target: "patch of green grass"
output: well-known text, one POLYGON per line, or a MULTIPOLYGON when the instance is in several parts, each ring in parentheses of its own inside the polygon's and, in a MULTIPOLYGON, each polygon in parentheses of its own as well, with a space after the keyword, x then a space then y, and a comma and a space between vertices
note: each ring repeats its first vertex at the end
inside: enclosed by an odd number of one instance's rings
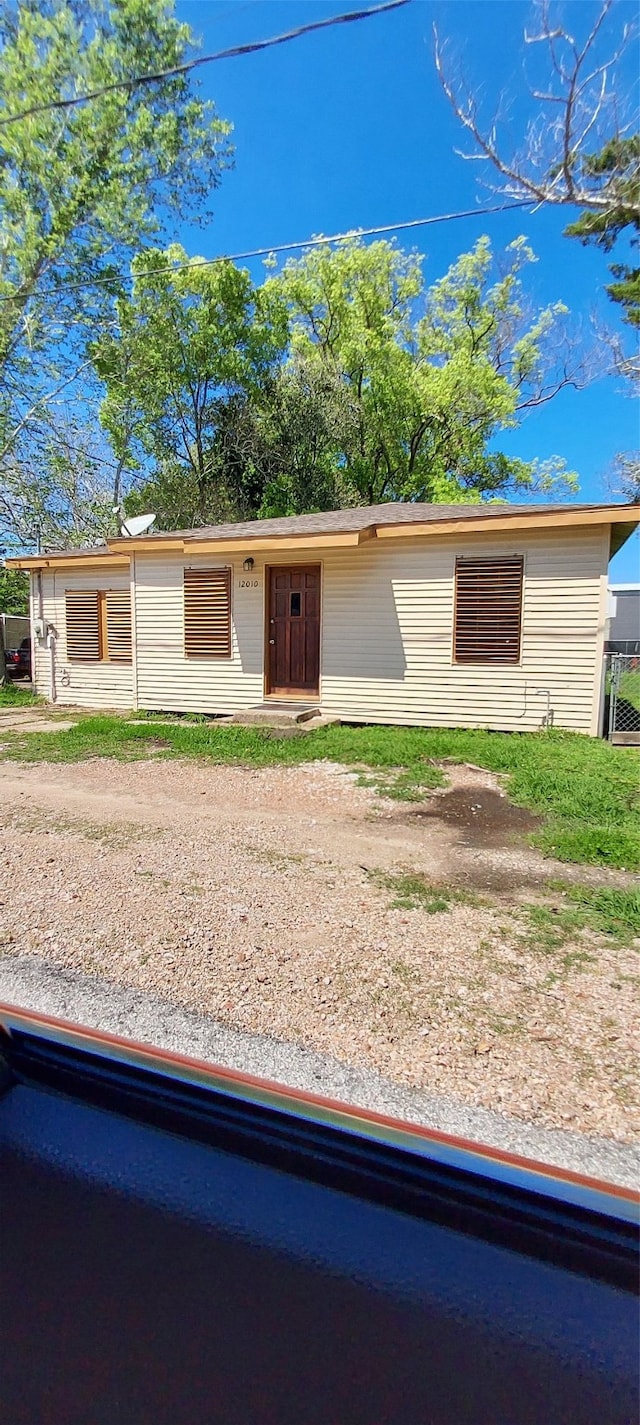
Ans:
POLYGON ((124 849, 141 840, 156 838, 165 834, 160 828, 128 822, 98 823, 83 817, 63 814, 59 810, 51 811, 27 805, 19 807, 0 808, 0 827, 11 827, 20 832, 41 832, 47 835, 76 835, 114 850, 124 849))
MULTIPOLYGON (((622 672, 618 689, 618 697, 630 704, 640 712, 640 667, 622 672)), ((611 694, 611 674, 609 670, 606 681, 606 693, 611 694)))
POLYGON ((513 801, 549 819, 533 841, 545 851, 561 860, 601 864, 630 870, 640 867, 640 760, 634 748, 614 748, 604 741, 558 730, 536 734, 505 734, 483 731, 377 728, 347 728, 335 726, 313 736, 324 737, 325 755, 348 762, 356 748, 361 762, 373 766, 404 765, 403 798, 424 780, 431 759, 470 762, 506 776, 506 790, 513 801))
POLYGON ((358 778, 359 785, 371 788, 379 795, 395 800, 414 803, 423 801, 425 792, 445 785, 446 779, 441 769, 424 761, 417 767, 382 770, 375 776, 361 773, 358 778))
POLYGON ((619 697, 623 698, 640 712, 640 669, 634 669, 622 674, 620 681, 619 692, 619 697))
POLYGON ((532 842, 547 854, 563 862, 598 864, 631 871, 640 867, 640 830, 637 826, 637 816, 630 814, 627 824, 612 823, 601 825, 578 821, 572 826, 568 820, 562 821, 553 818, 543 830, 532 837, 532 842))
POLYGON ((0 686, 0 707, 11 707, 30 706, 41 703, 42 699, 32 692, 30 688, 26 688, 17 683, 10 681, 0 686))
POLYGON ((488 1011, 486 1017, 487 1028, 495 1037, 512 1038, 521 1036, 526 1033, 526 1025, 521 1017, 510 1014, 499 1013, 488 1011))
POLYGON ((479 904, 478 899, 468 893, 452 887, 430 883, 424 876, 414 873, 393 874, 371 871, 368 876, 379 886, 387 889, 394 894, 390 907, 400 909, 421 909, 432 915, 449 911, 454 903, 479 904))
POLYGON ((137 869, 135 873, 137 879, 146 879, 157 882, 165 889, 169 887, 171 883, 170 878, 162 877, 157 873, 151 870, 147 870, 137 869))
POLYGON ((549 955, 553 955, 564 947, 568 941, 577 937, 585 925, 584 918, 576 914, 571 910, 559 910, 546 905, 531 904, 522 908, 521 914, 525 933, 517 938, 529 949, 549 955))
POLYGON ((566 897, 576 908, 578 912, 589 916, 592 928, 623 941, 640 937, 640 890, 626 890, 613 887, 600 887, 578 884, 567 884, 557 883, 557 887, 561 889, 566 897))
MULTIPOLYGON (((576 939, 586 930, 622 945, 631 943, 635 937, 640 937, 640 892, 607 887, 569 884, 556 882, 549 889, 556 894, 552 904, 528 904, 521 911, 526 927, 525 941, 529 947, 550 955, 560 950, 570 941, 576 939)), ((593 958, 587 951, 577 950, 570 955, 571 965, 593 958)))
POLYGON ((414 967, 407 964, 403 961, 397 961, 392 966, 392 971, 405 985, 410 986, 420 981, 420 974, 414 967))
POLYGON ((309 858, 301 853, 285 853, 266 848, 253 848, 248 848, 250 854, 257 860, 265 863, 279 870, 289 870, 292 864, 301 865, 309 858))
MULTIPOLYGON (((546 824, 533 840, 547 853, 565 861, 581 861, 629 869, 640 868, 640 760, 635 749, 612 747, 605 741, 558 730, 534 734, 507 734, 483 731, 333 725, 293 739, 272 737, 268 729, 244 727, 207 721, 198 726, 177 721, 162 728, 162 746, 153 745, 154 757, 195 757, 217 763, 237 763, 255 766, 292 765, 324 759, 345 764, 369 777, 384 794, 405 801, 421 799, 426 789, 442 783, 441 761, 471 762, 505 776, 509 798, 546 818, 546 824)), ((2 757, 24 761, 74 762, 93 757, 114 757, 124 761, 148 758, 154 718, 145 725, 132 726, 123 715, 82 716, 66 733, 7 734, 2 757)))

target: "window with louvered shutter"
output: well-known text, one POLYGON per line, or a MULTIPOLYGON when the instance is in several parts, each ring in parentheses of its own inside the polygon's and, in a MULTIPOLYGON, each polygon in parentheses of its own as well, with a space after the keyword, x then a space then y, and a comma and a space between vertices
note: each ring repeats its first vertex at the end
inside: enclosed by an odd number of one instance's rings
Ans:
POLYGON ((99 594, 95 591, 66 591, 65 599, 66 615, 66 635, 67 657, 70 661, 86 662, 100 661, 101 655, 100 615, 99 594))
POLYGON ((185 653, 187 657, 214 657, 227 658, 231 656, 231 572, 229 568, 184 569, 184 599, 185 653))
POLYGON ((523 559, 519 557, 505 558, 461 558, 456 561, 456 580, 454 634, 454 662, 461 663, 516 664, 520 659, 523 582, 523 559))
POLYGON ((107 647, 105 654, 111 662, 132 662, 131 601, 129 588, 121 590, 110 590, 105 592, 107 647))

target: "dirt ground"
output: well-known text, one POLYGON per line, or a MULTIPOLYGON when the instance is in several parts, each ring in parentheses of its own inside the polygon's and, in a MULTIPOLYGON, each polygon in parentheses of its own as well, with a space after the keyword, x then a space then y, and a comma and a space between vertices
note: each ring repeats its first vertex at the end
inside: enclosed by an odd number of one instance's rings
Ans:
POLYGON ((265 1033, 334 1054, 347 1063, 374 1068, 401 1083, 452 1095, 526 1120, 631 1141, 640 1123, 633 1104, 637 1047, 632 1040, 637 951, 586 937, 553 953, 531 943, 520 908, 540 894, 549 875, 615 882, 614 873, 556 866, 525 847, 523 836, 535 819, 508 803, 495 776, 470 767, 448 767, 449 786, 420 805, 392 803, 359 784, 354 774, 332 764, 258 770, 175 761, 124 763, 99 759, 76 765, 3 766, 0 823, 3 862, 0 953, 36 957, 154 992, 245 1031, 265 1033), (434 913, 400 904, 394 877, 420 875, 455 892, 447 908, 434 913))

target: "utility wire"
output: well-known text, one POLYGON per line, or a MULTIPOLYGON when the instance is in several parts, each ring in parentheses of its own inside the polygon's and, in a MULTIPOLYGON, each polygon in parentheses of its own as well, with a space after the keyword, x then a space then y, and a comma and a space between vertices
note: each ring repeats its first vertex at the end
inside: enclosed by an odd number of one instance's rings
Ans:
POLYGON ((363 10, 344 13, 306 24, 292 30, 260 41, 250 42, 207 55, 198 57, 168 69, 114 82, 93 91, 67 99, 61 99, 30 106, 24 110, 0 120, 0 128, 44 112, 69 109, 118 90, 132 90, 143 85, 160 81, 187 73, 196 67, 257 52, 292 41, 312 32, 319 31, 336 25, 354 22, 394 10, 408 4, 412 0, 385 0, 380 4, 363 10))
MULTIPOLYGON (((187 268, 194 270, 224 262, 235 262, 247 259, 314 247, 343 241, 419 228, 440 223, 494 214, 532 206, 534 199, 528 198, 486 207, 432 216, 367 228, 355 229, 332 235, 322 235, 308 239, 277 245, 272 245, 233 254, 219 255, 209 259, 191 259, 171 265, 170 269, 154 267, 140 269, 124 278, 117 274, 67 283, 61 283, 51 290, 50 295, 55 296, 62 292, 101 285, 109 285, 124 280, 133 282, 144 276, 164 276, 187 268)), ((24 293, 0 294, 0 302, 24 301, 24 293)))

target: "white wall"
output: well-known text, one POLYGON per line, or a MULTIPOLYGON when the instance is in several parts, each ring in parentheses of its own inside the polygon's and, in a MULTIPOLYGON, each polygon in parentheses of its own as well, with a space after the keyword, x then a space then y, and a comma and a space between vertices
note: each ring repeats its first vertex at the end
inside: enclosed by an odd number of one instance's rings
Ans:
MULTIPOLYGON (((67 589, 83 590, 90 589, 104 590, 128 588, 130 584, 129 569, 106 570, 97 566, 92 569, 87 567, 72 572, 44 571, 42 575, 43 615, 45 623, 52 625, 55 631, 55 681, 57 702, 95 708, 131 708, 134 702, 132 665, 107 662, 73 663, 68 661, 66 651, 65 593, 67 589)), ((35 638, 34 678, 36 692, 49 699, 51 695, 51 657, 49 647, 35 638)), ((32 574, 32 625, 40 617, 37 596, 37 574, 32 574)))
MULTIPOLYGON (((321 563, 323 594, 320 701, 324 711, 354 721, 529 730, 539 726, 547 708, 547 688, 556 725, 596 733, 600 690, 609 530, 593 528, 542 533, 372 541, 359 547, 325 552, 323 558, 309 550, 271 560, 280 564, 321 563), (518 666, 453 665, 452 656, 454 573, 457 555, 523 554, 525 560, 522 655, 518 666)), ((135 556, 135 617, 137 652, 137 701, 142 708, 184 711, 231 712, 260 703, 264 695, 265 560, 257 555, 251 576, 242 571, 242 558, 176 556, 154 552, 135 556), (186 565, 232 565, 233 650, 230 660, 184 659, 183 569, 186 565)))

